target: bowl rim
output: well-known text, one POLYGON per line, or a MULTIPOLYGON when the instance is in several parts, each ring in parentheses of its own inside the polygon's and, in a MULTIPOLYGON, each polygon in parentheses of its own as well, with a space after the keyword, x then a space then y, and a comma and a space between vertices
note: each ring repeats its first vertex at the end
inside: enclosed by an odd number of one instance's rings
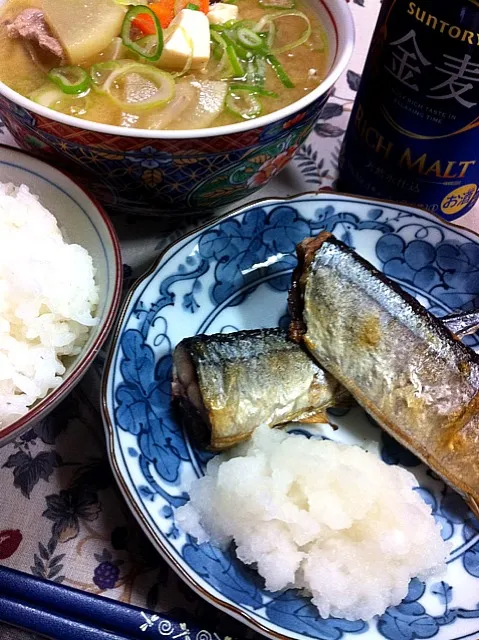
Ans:
POLYGON ((0 94, 16 104, 38 115, 58 123, 82 130, 123 137, 140 138, 152 140, 169 140, 207 138, 238 134, 262 127, 292 116, 317 100, 331 89, 345 69, 351 57, 355 41, 355 29, 352 14, 348 4, 349 0, 317 0, 328 15, 336 35, 335 52, 330 71, 324 80, 308 94, 283 108, 258 118, 229 125, 199 129, 177 130, 161 130, 137 129, 99 123, 56 112, 49 108, 40 105, 18 93, 0 81, 0 94), (333 13, 337 11, 337 17, 341 25, 339 29, 333 13), (339 30, 345 35, 340 39, 339 30))
MULTIPOLYGON (((106 339, 115 321, 121 298, 123 280, 121 250, 119 239, 113 224, 105 210, 95 197, 91 195, 73 178, 65 172, 51 165, 28 152, 0 143, 0 154, 4 151, 26 157, 48 167, 51 171, 56 172, 80 190, 85 199, 89 200, 98 213, 105 226, 107 235, 111 242, 114 272, 113 291, 111 304, 106 314, 98 334, 90 347, 73 367, 67 379, 62 382, 57 388, 47 393, 45 397, 37 402, 27 413, 8 425, 0 429, 0 446, 7 443, 17 431, 21 432, 29 423, 39 419, 53 408, 59 400, 69 394, 92 363, 106 339)), ((23 164, 20 168, 24 168, 23 164)))

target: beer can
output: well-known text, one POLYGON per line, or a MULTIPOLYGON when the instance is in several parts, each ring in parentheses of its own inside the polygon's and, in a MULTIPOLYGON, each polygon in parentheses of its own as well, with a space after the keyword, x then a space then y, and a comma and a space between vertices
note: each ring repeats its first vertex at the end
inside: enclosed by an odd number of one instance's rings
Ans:
POLYGON ((460 218, 474 206, 479 197, 479 0, 384 0, 362 77, 341 153, 338 189, 352 193, 372 196, 423 207, 449 220, 460 218))

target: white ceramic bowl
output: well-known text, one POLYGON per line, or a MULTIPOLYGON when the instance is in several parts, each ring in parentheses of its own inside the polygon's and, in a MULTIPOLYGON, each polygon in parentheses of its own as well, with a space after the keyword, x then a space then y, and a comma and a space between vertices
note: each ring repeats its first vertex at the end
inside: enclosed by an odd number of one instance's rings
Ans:
POLYGON ((80 354, 69 359, 63 382, 58 388, 52 391, 43 399, 38 401, 25 416, 0 430, 0 446, 18 436, 47 414, 70 392, 86 371, 103 343, 113 323, 120 299, 122 279, 122 267, 119 243, 114 229, 108 217, 99 205, 67 176, 43 162, 21 151, 0 146, 0 182, 12 182, 17 185, 26 184, 34 194, 38 195, 42 204, 54 214, 62 231, 69 242, 79 244, 88 250, 93 260, 96 271, 96 282, 99 287, 100 301, 96 314, 100 322, 91 329, 88 340, 80 354))

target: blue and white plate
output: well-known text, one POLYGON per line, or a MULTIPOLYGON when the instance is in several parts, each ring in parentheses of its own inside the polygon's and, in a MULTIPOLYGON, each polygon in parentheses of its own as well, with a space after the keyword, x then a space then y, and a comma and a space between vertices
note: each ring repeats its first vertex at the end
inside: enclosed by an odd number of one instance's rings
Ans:
MULTIPOLYGON (((366 632, 368 639, 410 640, 429 638, 448 640, 479 636, 479 525, 460 498, 356 408, 333 417, 342 428, 334 433, 330 427, 310 428, 314 438, 326 432, 329 437, 374 447, 388 464, 401 464, 417 475, 423 496, 442 525, 443 536, 453 542, 446 578, 425 585, 413 579, 406 601, 370 623, 321 618, 308 600, 293 589, 282 593, 267 593, 256 573, 239 562, 232 551, 224 553, 208 544, 198 545, 175 525, 175 509, 187 500, 185 486, 190 478, 200 476, 211 454, 196 450, 170 413, 171 354, 174 347, 184 337, 201 333, 226 332, 287 323, 286 296, 295 259, 295 245, 305 237, 328 229, 413 294, 436 315, 479 308, 479 238, 472 233, 436 219, 433 215, 406 207, 327 193, 303 195, 289 200, 266 200, 243 209, 187 236, 171 246, 132 291, 124 307, 106 369, 103 391, 103 408, 112 465, 121 489, 137 518, 157 548, 190 586, 212 603, 270 638, 338 640, 366 632)), ((469 336, 468 342, 475 347, 477 339, 469 336)))

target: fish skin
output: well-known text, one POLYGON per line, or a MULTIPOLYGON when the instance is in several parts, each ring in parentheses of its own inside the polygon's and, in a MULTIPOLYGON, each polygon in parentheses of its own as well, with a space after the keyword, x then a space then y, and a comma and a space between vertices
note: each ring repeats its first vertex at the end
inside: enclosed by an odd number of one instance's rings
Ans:
POLYGON ((479 516, 479 356, 463 343, 411 296, 328 232, 322 232, 318 237, 306 240, 297 247, 299 263, 294 275, 289 297, 291 317, 290 338, 303 344, 317 361, 346 387, 359 404, 387 431, 421 459, 466 499, 475 513, 479 516))
POLYGON ((185 339, 179 343, 174 353, 173 396, 183 416, 183 424, 201 442, 214 450, 221 450, 232 446, 248 438, 256 427, 263 423, 273 427, 290 421, 309 422, 326 422, 325 411, 329 406, 349 406, 352 402, 350 395, 338 382, 318 366, 301 347, 287 339, 287 334, 279 329, 261 329, 227 334, 200 335, 185 339), (197 399, 195 384, 199 386, 202 408, 189 402, 185 388, 197 399), (185 357, 189 358, 194 367, 194 376, 186 375, 185 357))
POLYGON ((474 311, 472 312, 454 314, 441 318, 441 322, 452 332, 459 338, 476 333, 479 329, 479 311, 474 311))

